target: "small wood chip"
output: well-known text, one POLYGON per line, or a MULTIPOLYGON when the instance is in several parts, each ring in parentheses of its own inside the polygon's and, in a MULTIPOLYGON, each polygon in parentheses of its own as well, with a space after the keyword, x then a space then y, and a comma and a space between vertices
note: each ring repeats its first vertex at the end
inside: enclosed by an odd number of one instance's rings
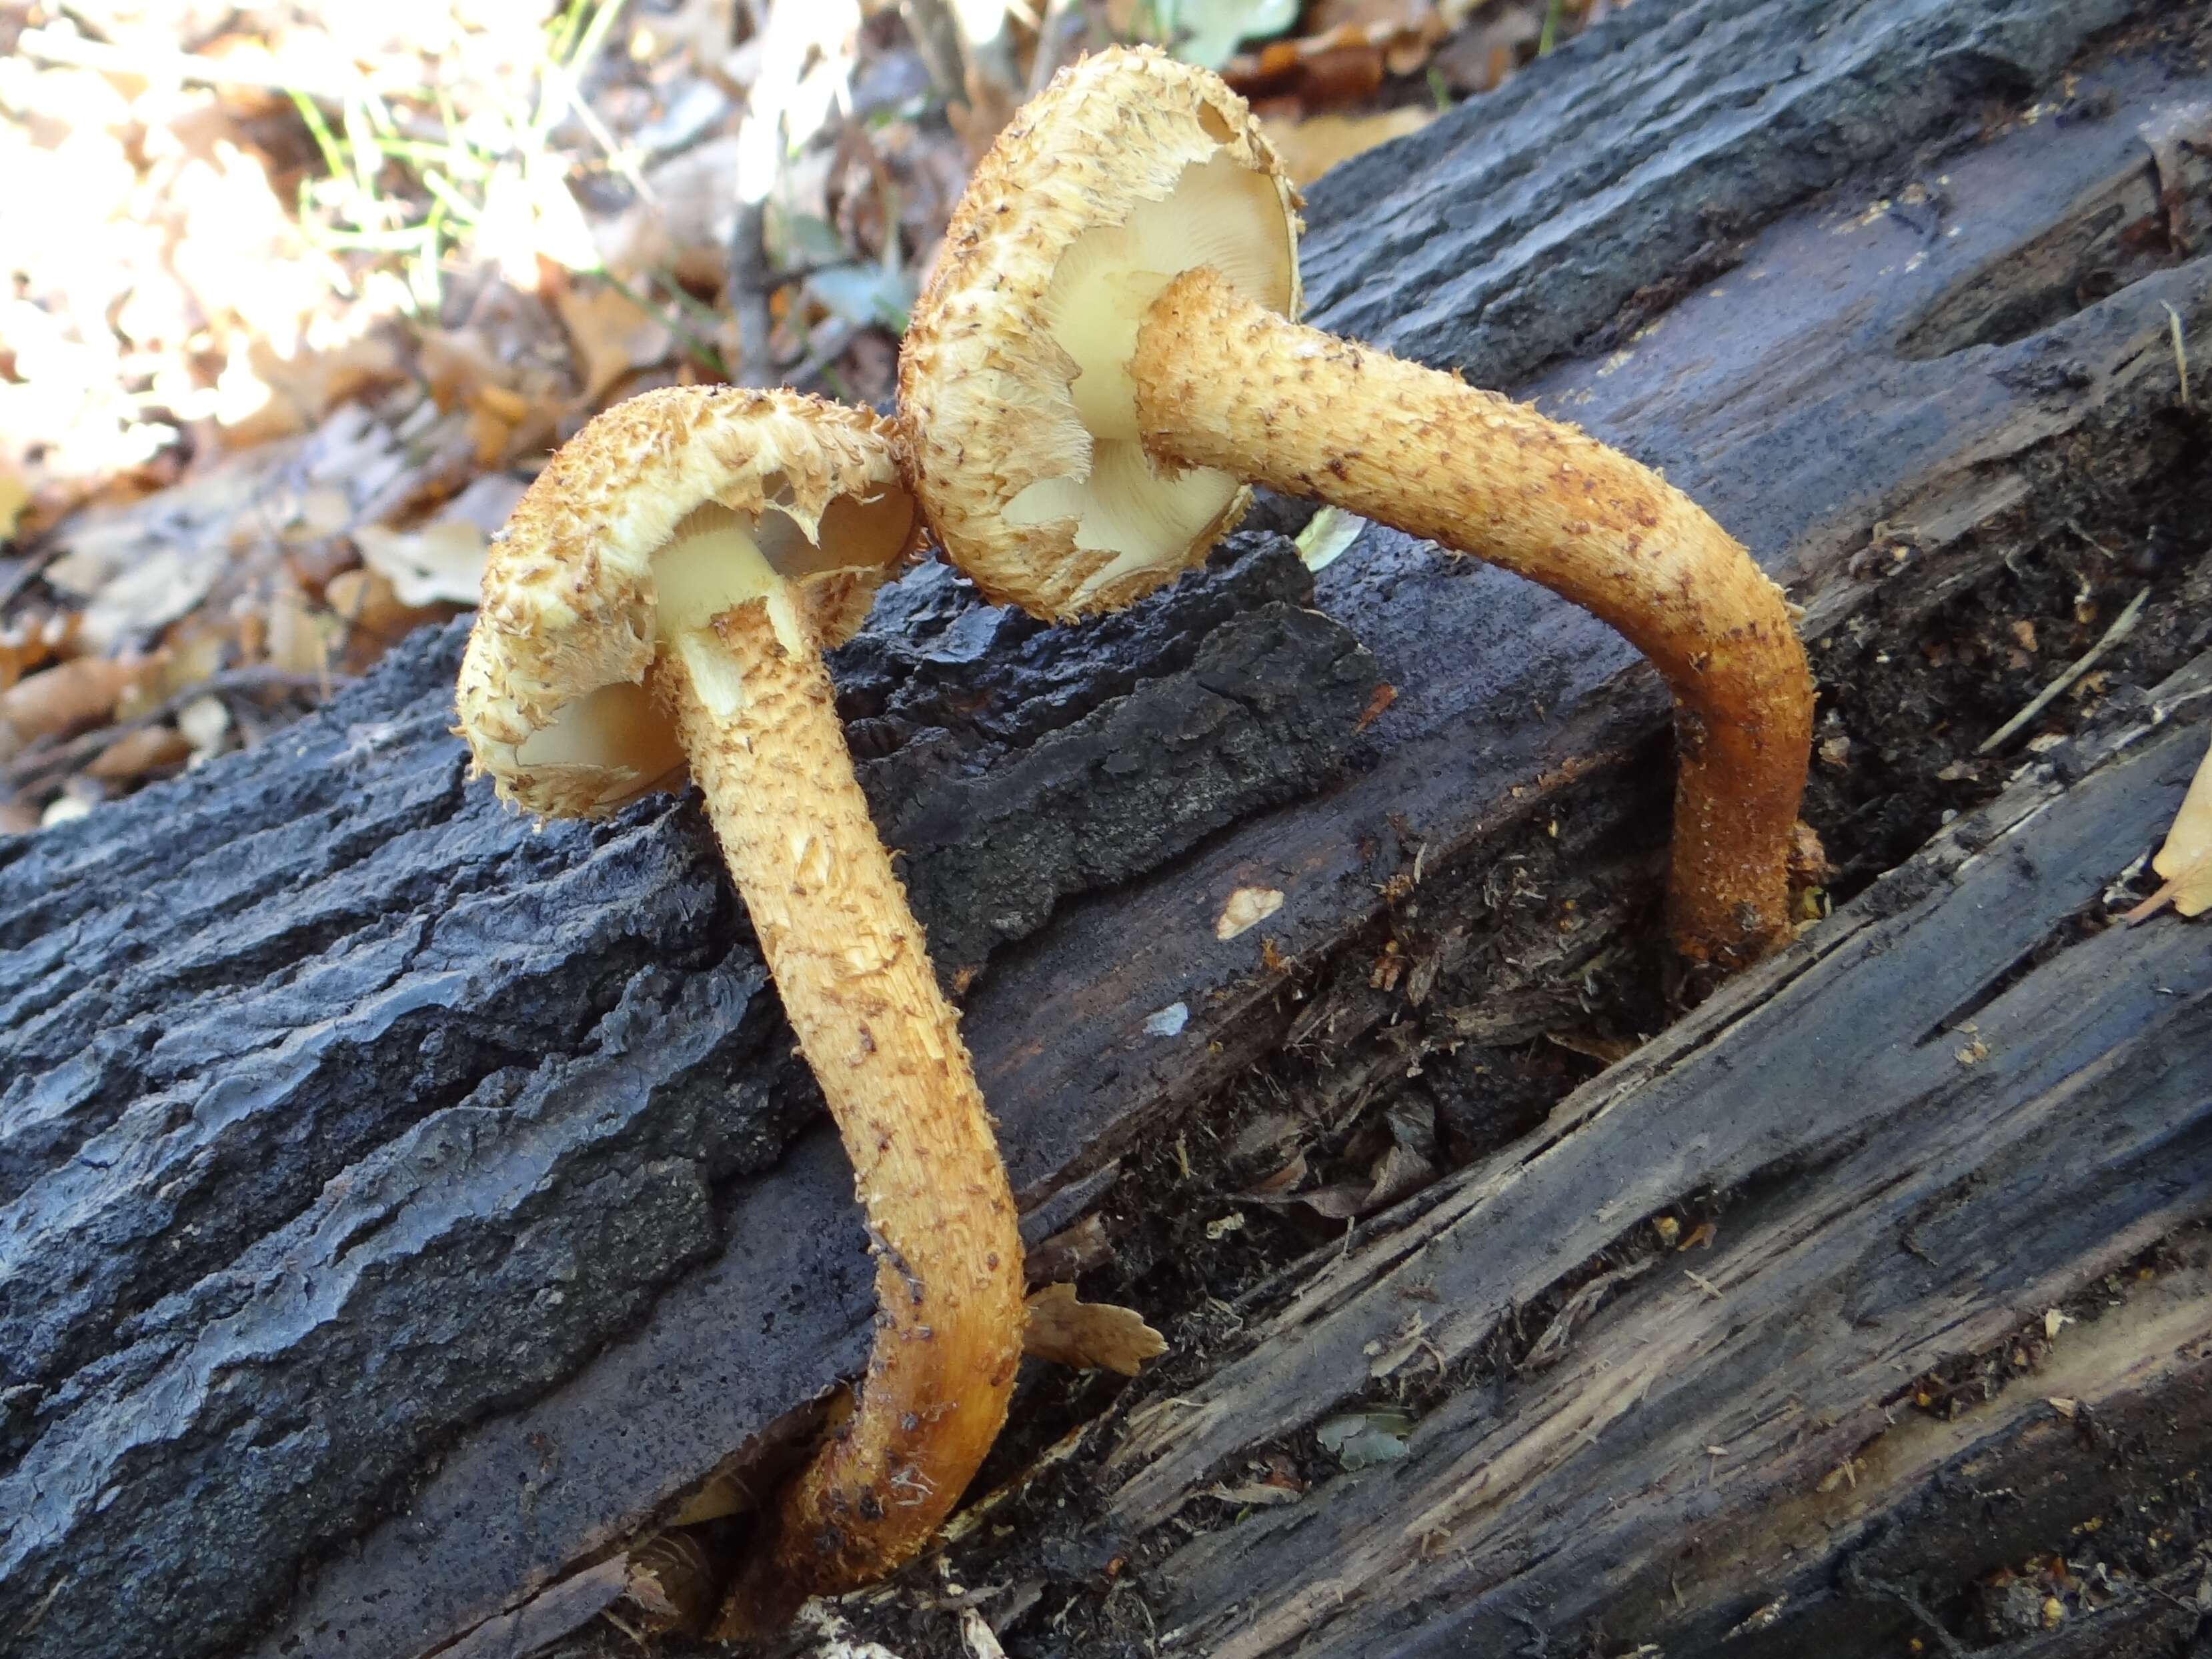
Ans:
POLYGON ((1029 1298, 1024 1352, 1030 1356, 1081 1370, 1109 1370, 1125 1376, 1136 1376, 1143 1362, 1165 1351, 1166 1340, 1134 1310, 1113 1304, 1080 1303, 1072 1283, 1047 1285, 1029 1298))

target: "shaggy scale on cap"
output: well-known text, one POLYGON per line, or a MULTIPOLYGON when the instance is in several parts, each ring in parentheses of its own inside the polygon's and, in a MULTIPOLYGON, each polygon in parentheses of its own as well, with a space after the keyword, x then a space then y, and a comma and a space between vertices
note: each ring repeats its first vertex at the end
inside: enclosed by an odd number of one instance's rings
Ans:
POLYGON ((805 626, 818 647, 840 643, 859 627, 880 583, 913 549, 917 527, 896 458, 894 428, 873 414, 781 392, 672 387, 644 393, 596 416, 541 471, 489 548, 478 621, 466 649, 456 695, 460 731, 501 799, 541 816, 599 816, 680 778, 684 762, 668 721, 643 689, 659 628, 654 561, 699 509, 717 505, 761 522, 761 541, 792 588, 782 622, 805 626), (781 521, 799 534, 771 537, 765 529, 781 521))
POLYGON ((1249 492, 1223 472, 1158 468, 1146 459, 1135 429, 1133 397, 1112 356, 1126 362, 1146 307, 1177 272, 1212 264, 1247 299, 1289 317, 1297 311, 1296 191, 1246 104, 1217 77, 1149 49, 1090 57, 1060 72, 998 138, 955 213, 901 352, 900 399, 925 508, 962 568, 989 597, 1060 621, 1118 608, 1194 564, 1243 514, 1249 492), (1130 61, 1145 64, 1148 97, 1127 96, 1130 61))

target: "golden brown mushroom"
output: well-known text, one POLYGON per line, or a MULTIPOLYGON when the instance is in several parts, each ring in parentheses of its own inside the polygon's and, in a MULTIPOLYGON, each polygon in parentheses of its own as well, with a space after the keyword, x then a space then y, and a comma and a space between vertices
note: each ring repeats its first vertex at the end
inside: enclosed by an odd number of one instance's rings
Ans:
POLYGON ((873 416, 788 394, 673 388, 641 396, 598 416, 546 466, 494 545, 457 692, 462 732, 503 799, 544 815, 598 815, 682 775, 695 776, 793 1028, 842 1133, 871 1232, 882 1312, 855 1411, 781 1500, 773 1543, 741 1584, 742 1613, 757 1623, 781 1620, 805 1595, 845 1589, 884 1572, 919 1548, 961 1493, 1003 1423, 1025 1322, 1021 1247, 1004 1170, 963 1043, 855 778, 820 652, 855 629, 882 577, 913 549, 917 511, 901 479, 889 427, 873 416))
POLYGON ((1812 684, 1784 598, 1741 547, 1680 490, 1576 428, 1443 374, 1297 325, 1297 195, 1246 105, 1216 76, 1150 51, 1111 50, 1067 69, 1001 133, 956 213, 902 351, 900 401, 924 508, 953 558, 992 597, 1059 620, 1118 606, 1192 565, 1243 511, 1249 481, 1323 501, 1515 570, 1590 611, 1626 635, 1662 672, 1675 699, 1680 757, 1669 913, 1678 946, 1691 958, 1740 965, 1789 937, 1788 862, 1809 744, 1812 684))

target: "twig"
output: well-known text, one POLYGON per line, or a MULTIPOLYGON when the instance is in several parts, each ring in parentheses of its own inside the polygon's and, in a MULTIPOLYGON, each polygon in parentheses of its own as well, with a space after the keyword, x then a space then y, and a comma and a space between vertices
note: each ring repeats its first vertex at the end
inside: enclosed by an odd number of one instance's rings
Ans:
POLYGON ((1065 35, 1068 33, 1066 24, 1075 0, 1048 0, 1037 28, 1037 40, 1026 93, 1030 99, 1041 93, 1061 64, 1065 35))
POLYGON ((2187 410, 2192 407, 2189 380, 2188 363, 2182 320, 2179 313, 2170 302, 2161 301, 2169 316, 2171 335, 2179 383, 2179 401, 2181 408, 2187 410))
POLYGON ((42 573, 64 550, 60 541, 48 538, 46 545, 33 552, 18 556, 14 561, 15 568, 4 579, 0 579, 0 605, 6 605, 42 573))
POLYGON ((822 330, 823 343, 813 350, 781 378, 781 383, 798 390, 806 390, 817 378, 830 375, 834 365, 860 331, 855 325, 834 319, 822 330))
POLYGON ((963 51, 961 24, 945 0, 902 0, 901 6, 911 40, 940 97, 951 102, 964 98, 968 54, 963 51))
POLYGON ((729 247, 727 301, 737 325, 738 361, 731 365, 732 383, 741 386, 770 386, 778 383, 770 342, 774 324, 769 299, 781 281, 769 268, 764 237, 765 202, 739 200, 729 247))
MULTIPOLYGON (((694 332, 680 304, 672 308, 664 307, 647 292, 642 292, 625 282, 610 268, 602 265, 596 274, 633 305, 666 328, 683 349, 705 365, 724 381, 732 380, 731 366, 725 363, 718 349, 709 338, 694 332)), ((672 281, 663 281, 672 293, 682 296, 682 290, 672 281)))
POLYGON ((174 693, 161 702, 134 716, 63 741, 30 746, 0 768, 0 778, 15 787, 92 758, 117 739, 172 717, 204 696, 252 691, 307 692, 324 696, 354 683, 354 677, 328 673, 304 674, 259 664, 225 671, 174 693))
POLYGON ((1880 1598, 1893 1601, 1908 1611, 1931 1636, 1948 1659, 1966 1659, 1967 1650, 1911 1590, 1903 1584, 1883 1578, 1867 1569, 1863 1551, 1849 1559, 1841 1575, 1843 1586, 1848 1594, 1864 1598, 1880 1598))
POLYGON ((2059 696, 2084 676, 2106 651, 2125 640, 2132 631, 2152 591, 2147 587, 2137 593, 2094 646, 1977 748, 1977 756, 1990 754, 2008 740, 2059 696))
POLYGON ((1563 21, 1565 8, 1565 0, 1550 0, 1540 29, 1537 50, 1538 57, 1548 56, 1557 46, 1559 27, 1563 21))
POLYGON ((2212 866, 2212 853, 2209 853, 2183 867, 2144 900, 2122 914, 2119 919, 2129 927, 2137 926, 2159 914, 2172 902, 2183 887, 2203 878, 2212 866))
POLYGON ((2081 526, 2077 519, 2070 517, 2064 520, 2065 527, 2089 547, 2107 559, 2114 557, 2112 551, 2092 536, 2081 526))

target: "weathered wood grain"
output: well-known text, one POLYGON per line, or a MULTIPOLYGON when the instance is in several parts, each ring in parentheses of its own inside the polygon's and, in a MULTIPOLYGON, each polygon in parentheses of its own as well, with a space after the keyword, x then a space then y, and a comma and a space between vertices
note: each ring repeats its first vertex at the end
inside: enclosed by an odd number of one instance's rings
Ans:
MULTIPOLYGON (((1300 1501, 1205 1534, 1155 1570, 1166 1621, 1207 1655, 1502 1650, 1532 1619, 1559 1636, 1601 1625, 1611 1639, 1701 1653, 1776 1594, 1802 1609, 1829 1594, 1835 1563, 1940 1468, 2014 1424, 2050 1415, 2049 1394, 2097 1403, 2179 1371, 2203 1387, 2212 1348, 2212 1248, 2143 1294, 2134 1312, 2053 1342, 2041 1370, 1984 1413, 1887 1433, 1914 1379, 2029 1325, 2098 1276, 2212 1209, 2212 931, 2181 925, 2103 927, 2101 896, 2121 868, 2158 840, 2207 748, 2208 662, 2155 694, 2176 720, 2116 735, 2105 763, 2071 785, 2043 768, 1788 951, 1565 1103, 1540 1133, 1455 1178, 1420 1216, 1319 1273, 1252 1333, 1250 1352, 1145 1413, 1104 1459, 1113 1522, 1140 1536, 1198 1500, 1246 1449, 1300 1436, 1348 1402, 1390 1407, 1457 1382, 1420 1417, 1404 1461, 1317 1485, 1300 1501), (1571 1271, 1597 1286, 1555 1334, 1502 1374, 1480 1362, 1516 1310, 1545 1306, 1571 1271), (1659 1244, 1640 1221, 1699 1189, 1737 1193, 1711 1246, 1684 1255, 1659 1244), (1855 1458, 1879 1468, 1820 1487, 1855 1458)), ((1833 1627, 1811 1647, 1795 1613, 1744 1651, 1847 1651, 1833 1627)))
MULTIPOLYGON (((700 1434, 691 1389, 714 1389, 724 1451, 808 1394, 802 1376, 866 1334, 866 1256, 820 1223, 850 1188, 832 1140, 805 1145, 812 1181, 760 1180, 819 1112, 703 828, 690 808, 659 799, 601 825, 528 826, 465 784, 448 710, 461 633, 419 636, 363 687, 253 754, 1 853, 0 1338, 0 1620, 49 1651, 198 1652, 233 1644, 282 1601, 297 1564, 346 1542, 437 1460, 457 1471, 509 1445, 471 1428, 540 1398, 611 1346, 643 1376, 601 1362, 586 1387, 647 1492, 666 1485, 665 1433, 700 1434)), ((1310 579, 1283 541, 1261 538, 1235 562, 1100 632, 1054 636, 981 606, 937 570, 913 577, 838 665, 858 729, 886 753, 862 768, 927 924, 945 939, 948 972, 1039 924, 1058 898, 1142 870, 1257 806, 1310 788, 1340 761, 1374 688, 1373 661, 1343 629, 1304 606, 1310 579)), ((567 1480, 535 1425, 523 1429, 520 1472, 416 1495, 406 1544, 453 1490, 461 1528, 544 1527, 568 1551, 605 1509, 606 1483, 567 1480)), ((521 1564, 480 1548, 453 1562, 447 1590, 495 1611, 521 1564)))

